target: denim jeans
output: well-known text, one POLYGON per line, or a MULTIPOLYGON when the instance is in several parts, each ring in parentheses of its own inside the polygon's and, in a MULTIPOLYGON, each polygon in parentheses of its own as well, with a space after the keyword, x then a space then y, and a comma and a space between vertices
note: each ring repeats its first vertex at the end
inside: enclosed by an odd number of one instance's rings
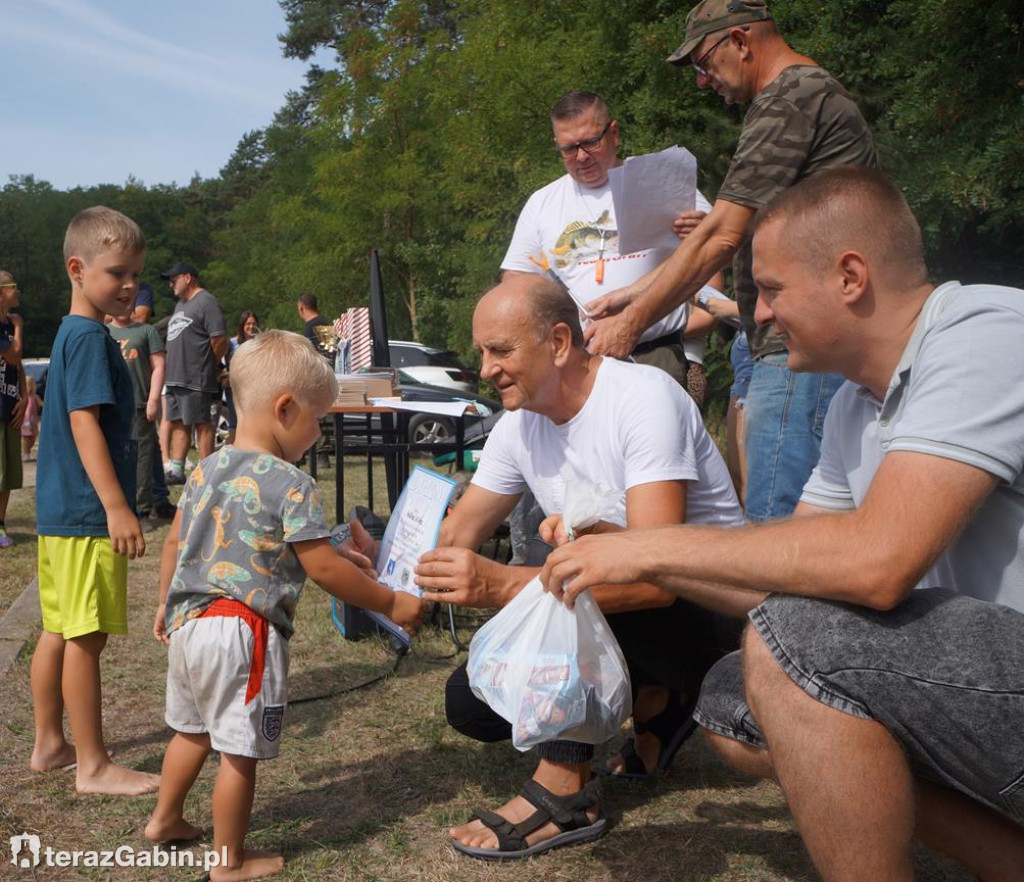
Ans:
POLYGON ((153 507, 160 507, 169 503, 169 494, 163 467, 163 462, 162 455, 158 439, 152 458, 152 471, 153 507))
MULTIPOLYGON (((1024 824, 1024 614, 1008 607, 978 600, 941 588, 917 589, 898 607, 884 612, 828 601, 774 594, 749 615, 754 629, 787 675, 812 698, 839 712, 881 723, 902 745, 915 775, 944 784, 1024 824)), ((739 652, 721 659, 706 676, 695 717, 701 726, 722 736, 760 748, 766 744, 745 700, 739 652)))
POLYGON ((803 488, 819 458, 823 424, 831 398, 845 379, 837 374, 793 373, 786 366, 786 353, 767 355, 755 362, 746 402, 748 479, 745 503, 747 519, 757 522, 792 514, 803 488))

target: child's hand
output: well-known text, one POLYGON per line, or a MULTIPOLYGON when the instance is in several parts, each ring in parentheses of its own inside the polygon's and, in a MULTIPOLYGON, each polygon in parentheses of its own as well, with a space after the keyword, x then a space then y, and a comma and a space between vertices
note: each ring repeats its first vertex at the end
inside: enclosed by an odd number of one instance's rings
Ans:
POLYGON ((165 614, 165 604, 158 604, 153 625, 153 635, 156 640, 165 644, 169 644, 169 638, 166 633, 165 614))
POLYGON ((115 553, 127 555, 131 559, 144 556, 145 550, 145 541, 139 520, 136 516, 128 507, 124 506, 110 511, 107 517, 108 531, 115 553))
POLYGON ((416 633, 424 615, 426 604, 419 598, 407 592, 401 591, 396 591, 393 596, 391 609, 387 614, 390 619, 412 635, 416 633))

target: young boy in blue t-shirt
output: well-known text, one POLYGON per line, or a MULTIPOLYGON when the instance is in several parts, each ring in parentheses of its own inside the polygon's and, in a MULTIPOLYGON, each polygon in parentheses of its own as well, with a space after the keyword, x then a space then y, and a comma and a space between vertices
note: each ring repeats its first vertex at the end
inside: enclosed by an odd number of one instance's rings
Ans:
POLYGON ((156 842, 193 838, 202 832, 183 818, 185 800, 211 749, 221 753, 213 797, 213 851, 227 856, 226 865, 211 869, 210 880, 258 878, 276 872, 284 866, 281 855, 243 848, 253 800, 257 761, 277 756, 287 700, 288 641, 293 631, 295 608, 307 577, 335 597, 384 614, 403 627, 413 629, 423 613, 420 599, 408 593, 391 591, 334 552, 315 480, 291 464, 312 448, 320 434, 319 424, 338 394, 333 369, 305 338, 287 331, 267 331, 241 345, 232 358, 230 379, 239 420, 235 442, 202 460, 187 481, 165 544, 161 564, 161 597, 154 623, 154 636, 169 644, 166 721, 175 732, 165 755, 159 798, 144 835, 156 842))
POLYGON ((135 795, 151 792, 159 786, 158 776, 127 769, 111 762, 103 742, 99 658, 109 635, 127 632, 127 559, 144 555, 145 543, 132 503, 135 492, 135 447, 132 437, 134 401, 130 377, 118 347, 103 325, 104 316, 122 313, 135 296, 146 255, 146 240, 135 222, 110 208, 94 207, 79 213, 70 223, 64 241, 65 266, 72 286, 70 313, 62 320, 51 354, 37 474, 38 581, 44 626, 30 667, 36 733, 31 768, 40 772, 77 763, 76 786, 78 792, 135 795), (74 746, 65 739, 62 717, 66 705, 74 746))

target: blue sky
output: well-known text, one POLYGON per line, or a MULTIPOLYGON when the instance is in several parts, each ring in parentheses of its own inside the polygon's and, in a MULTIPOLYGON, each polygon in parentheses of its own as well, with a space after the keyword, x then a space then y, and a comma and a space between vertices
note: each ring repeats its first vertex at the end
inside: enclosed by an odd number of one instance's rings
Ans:
POLYGON ((104 183, 123 184, 130 174, 148 185, 176 182, 185 185, 197 171, 204 177, 216 176, 245 132, 269 124, 288 90, 300 87, 307 64, 283 57, 277 35, 285 29, 284 15, 274 0, 0 0, 0 32, 4 46, 0 68, 0 106, 3 116, 0 140, 0 185, 13 174, 32 174, 60 189, 104 183))

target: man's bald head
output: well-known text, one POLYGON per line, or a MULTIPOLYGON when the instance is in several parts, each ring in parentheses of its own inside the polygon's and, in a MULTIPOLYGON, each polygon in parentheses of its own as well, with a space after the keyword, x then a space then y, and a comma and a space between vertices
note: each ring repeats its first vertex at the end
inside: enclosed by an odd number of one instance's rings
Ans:
POLYGON ((563 287, 545 277, 534 274, 512 274, 486 293, 477 304, 475 316, 485 311, 492 316, 500 316, 510 327, 520 322, 533 329, 537 341, 546 339, 557 324, 565 324, 570 328, 572 345, 577 349, 584 349, 583 335, 579 320, 578 308, 563 287))
POLYGON ((873 267, 876 277, 895 289, 910 290, 928 282, 920 228, 898 188, 880 172, 864 166, 848 166, 820 172, 787 189, 758 213, 752 228, 752 234, 770 224, 783 224, 790 250, 799 250, 800 260, 823 273, 843 251, 855 251, 863 255, 873 267))

